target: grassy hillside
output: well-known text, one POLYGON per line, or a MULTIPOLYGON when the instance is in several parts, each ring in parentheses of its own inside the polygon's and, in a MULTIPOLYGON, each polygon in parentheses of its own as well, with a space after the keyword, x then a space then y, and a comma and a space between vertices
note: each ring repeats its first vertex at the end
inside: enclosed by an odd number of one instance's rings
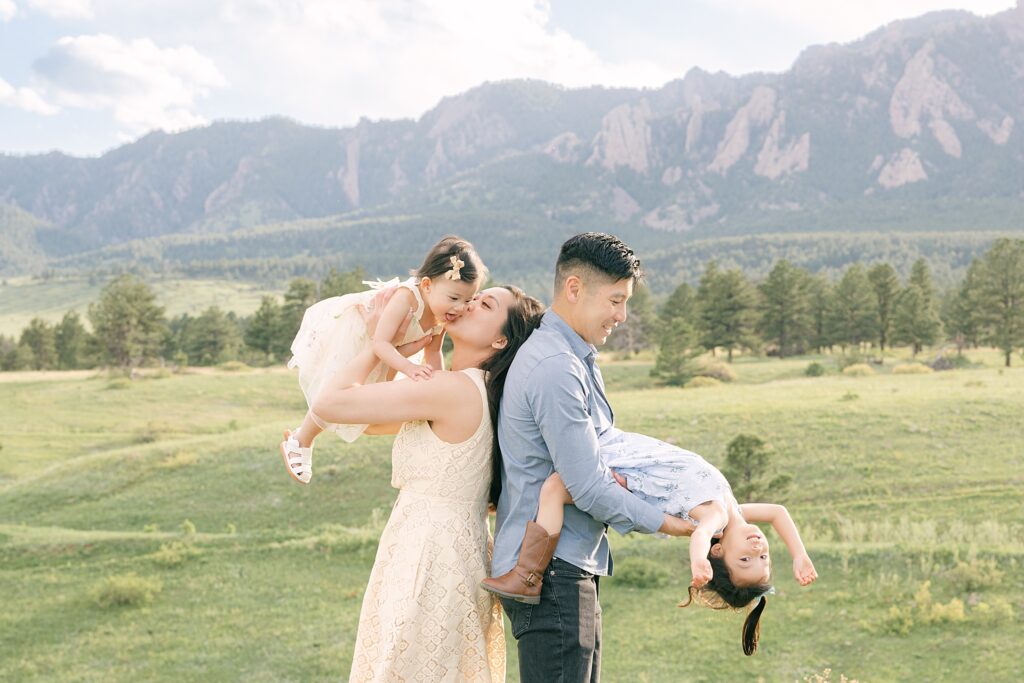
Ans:
MULTIPOLYGON (((389 438, 367 438, 352 446, 325 439, 318 450, 318 474, 309 488, 298 487, 284 473, 275 449, 280 430, 295 423, 304 405, 291 374, 274 370, 152 376, 134 381, 95 373, 6 374, 0 387, 0 619, 0 679, 25 681, 336 680, 347 676, 358 610, 378 534, 396 493, 389 486, 389 438)), ((773 444, 778 465, 796 479, 786 502, 800 526, 821 578, 810 589, 799 589, 790 577, 784 545, 772 535, 778 593, 768 602, 759 655, 744 659, 739 648, 740 615, 674 607, 688 584, 684 541, 614 536, 618 575, 602 584, 605 679, 612 681, 794 681, 829 667, 861 681, 1010 681, 1024 678, 1017 647, 1024 604, 1024 529, 1022 525, 1024 369, 999 370, 996 354, 974 352, 975 368, 927 375, 891 374, 892 361, 874 377, 801 377, 811 359, 833 367, 832 358, 738 359, 738 383, 705 389, 652 388, 644 360, 608 364, 605 374, 620 426, 675 441, 721 464, 726 443, 738 433, 755 433, 773 444)), ((517 680, 512 647, 509 681, 517 680)))
MULTIPOLYGON (((17 278, 4 281, 0 286, 0 334, 17 336, 33 317, 40 317, 50 322, 58 322, 68 310, 75 310, 85 319, 88 305, 98 299, 106 279, 66 278, 43 280, 17 278)), ((272 290, 253 283, 222 279, 151 279, 159 302, 170 316, 186 313, 198 313, 212 305, 246 316, 257 308, 263 295, 280 295, 287 283, 282 283, 280 288, 272 290)))

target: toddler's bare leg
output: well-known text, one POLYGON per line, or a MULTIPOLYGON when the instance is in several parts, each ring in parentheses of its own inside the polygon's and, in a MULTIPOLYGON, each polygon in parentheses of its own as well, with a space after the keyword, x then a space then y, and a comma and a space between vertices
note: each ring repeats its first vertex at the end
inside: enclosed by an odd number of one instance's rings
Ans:
POLYGON ((537 517, 536 522, 546 530, 548 534, 559 534, 564 520, 564 506, 573 504, 573 500, 556 471, 544 483, 541 490, 537 517))
POLYGON ((292 435, 297 438, 301 447, 305 448, 310 446, 315 438, 324 430, 313 416, 312 411, 307 411, 303 421, 296 434, 292 435))

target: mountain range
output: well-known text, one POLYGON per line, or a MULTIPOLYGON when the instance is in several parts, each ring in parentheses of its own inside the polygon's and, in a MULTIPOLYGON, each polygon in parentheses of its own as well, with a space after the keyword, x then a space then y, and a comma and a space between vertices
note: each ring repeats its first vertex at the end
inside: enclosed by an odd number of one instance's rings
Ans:
POLYGON ((147 261, 153 268, 309 255, 351 262, 377 253, 382 269, 408 268, 434 237, 456 228, 521 265, 534 249, 583 228, 616 231, 654 250, 677 250, 695 242, 763 234, 842 233, 884 234, 1024 230, 1024 0, 1016 8, 988 17, 948 10, 890 24, 852 43, 810 47, 783 73, 756 73, 738 77, 696 69, 658 89, 602 88, 568 89, 538 81, 491 82, 443 100, 418 120, 368 121, 349 128, 317 128, 278 118, 250 122, 226 121, 174 134, 155 132, 94 159, 57 154, 0 157, 0 272, 15 274, 147 261))

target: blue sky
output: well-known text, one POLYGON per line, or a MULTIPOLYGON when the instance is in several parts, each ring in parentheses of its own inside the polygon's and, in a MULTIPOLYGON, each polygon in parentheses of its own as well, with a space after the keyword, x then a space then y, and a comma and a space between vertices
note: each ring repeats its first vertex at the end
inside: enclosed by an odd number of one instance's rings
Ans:
POLYGON ((0 0, 0 152, 26 154, 57 150, 78 155, 96 155, 156 129, 179 130, 221 119, 254 119, 281 114, 309 124, 341 127, 361 119, 418 117, 445 95, 456 94, 489 79, 536 78, 573 87, 595 84, 657 87, 694 67, 738 73, 786 70, 803 48, 815 44, 852 41, 886 23, 940 9, 967 9, 982 16, 1011 8, 1016 0, 858 0, 415 0, 0 0))

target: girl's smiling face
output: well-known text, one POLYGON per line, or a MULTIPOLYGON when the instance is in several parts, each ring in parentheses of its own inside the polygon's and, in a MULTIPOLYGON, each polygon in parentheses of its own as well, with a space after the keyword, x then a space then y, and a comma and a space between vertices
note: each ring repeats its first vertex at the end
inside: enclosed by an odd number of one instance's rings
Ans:
POLYGON ((438 323, 449 324, 461 315, 466 306, 478 292, 480 285, 479 281, 456 280, 423 278, 421 284, 424 294, 425 304, 433 313, 438 323))
POLYGON ((711 549, 712 556, 721 558, 729 569, 729 575, 733 583, 738 586, 748 586, 769 583, 771 575, 771 562, 768 543, 764 535, 756 525, 735 521, 727 526, 719 543, 713 545, 711 549))

